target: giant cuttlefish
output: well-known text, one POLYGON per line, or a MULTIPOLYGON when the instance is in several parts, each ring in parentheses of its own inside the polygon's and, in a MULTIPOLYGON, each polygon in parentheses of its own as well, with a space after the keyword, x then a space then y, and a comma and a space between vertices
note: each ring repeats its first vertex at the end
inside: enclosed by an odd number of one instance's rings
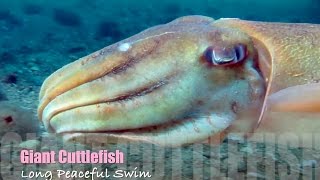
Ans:
POLYGON ((48 131, 60 134, 67 140, 88 137, 99 142, 105 142, 108 137, 122 138, 127 140, 148 142, 161 145, 175 146, 202 141, 218 135, 223 137, 232 132, 247 133, 280 133, 284 132, 305 133, 316 133, 320 127, 320 48, 320 25, 309 24, 272 23, 248 21, 237 19, 214 19, 202 16, 185 16, 177 19, 167 24, 155 26, 129 38, 104 48, 63 67, 46 79, 40 93, 39 117, 48 131))

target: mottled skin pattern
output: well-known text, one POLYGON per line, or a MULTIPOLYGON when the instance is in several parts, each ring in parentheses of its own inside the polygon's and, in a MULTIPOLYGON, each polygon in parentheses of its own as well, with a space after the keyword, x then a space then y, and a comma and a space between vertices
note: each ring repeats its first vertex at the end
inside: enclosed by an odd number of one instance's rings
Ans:
MULTIPOLYGON (((200 16, 186 16, 164 25, 156 26, 127 39, 112 45, 80 59, 62 68, 49 77, 43 84, 40 94, 39 117, 43 122, 48 131, 62 134, 66 140, 77 138, 86 137, 98 142, 107 142, 107 137, 115 137, 138 141, 145 141, 162 145, 175 146, 202 141, 216 135, 223 135, 229 132, 236 132, 247 133, 254 131, 273 132, 273 125, 277 126, 276 132, 288 129, 295 130, 300 128, 288 122, 279 124, 272 115, 273 111, 289 114, 294 110, 318 112, 319 106, 311 110, 318 102, 313 100, 307 101, 301 107, 294 97, 293 102, 289 102, 287 97, 281 94, 281 90, 285 91, 292 86, 287 92, 296 92, 295 86, 316 96, 318 89, 317 83, 320 78, 319 67, 320 26, 305 24, 288 24, 253 22, 234 19, 222 19, 215 21, 211 18, 200 16), (238 44, 245 44, 247 49, 245 60, 239 63, 228 66, 213 66, 205 60, 204 53, 208 47, 216 47, 229 48, 238 44), (313 83, 311 87, 303 85, 313 83), (288 102, 291 106, 287 108, 288 102)), ((316 126, 320 124, 308 122, 308 126, 316 126)), ((296 97, 295 93, 283 93, 296 97)))

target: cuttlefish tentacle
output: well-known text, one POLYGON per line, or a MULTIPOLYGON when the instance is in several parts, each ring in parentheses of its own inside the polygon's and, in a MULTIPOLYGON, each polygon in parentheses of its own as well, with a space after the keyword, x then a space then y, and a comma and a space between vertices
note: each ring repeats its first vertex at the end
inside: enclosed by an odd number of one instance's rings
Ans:
MULTIPOLYGON (((162 145, 176 146, 201 141, 218 134, 224 135, 228 132, 242 132, 246 133, 254 131, 269 132, 298 128, 292 126, 289 121, 282 121, 274 117, 274 112, 280 112, 282 118, 293 110, 299 110, 304 113, 310 111, 310 105, 316 105, 320 102, 309 97, 299 104, 300 100, 295 92, 304 90, 312 94, 319 95, 319 86, 316 82, 320 77, 318 69, 319 65, 320 30, 319 25, 268 23, 245 21, 237 19, 221 19, 216 21, 209 17, 197 16, 186 16, 164 25, 156 26, 78 60, 62 68, 50 76, 43 84, 40 94, 39 117, 49 131, 61 134, 68 140, 83 137, 89 137, 99 142, 107 142, 107 137, 115 137, 138 141, 144 141, 162 145)), ((318 112, 318 108, 314 108, 312 112, 318 112)), ((308 126, 312 126, 312 122, 308 121, 308 126)))

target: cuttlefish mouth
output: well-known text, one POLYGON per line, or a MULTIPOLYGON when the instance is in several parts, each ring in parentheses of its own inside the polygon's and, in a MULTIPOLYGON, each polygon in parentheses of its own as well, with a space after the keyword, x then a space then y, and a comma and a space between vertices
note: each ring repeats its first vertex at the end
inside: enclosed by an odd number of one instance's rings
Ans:
POLYGON ((40 94, 39 117, 48 131, 63 135, 68 140, 85 136, 103 143, 109 137, 117 137, 131 140, 144 141, 164 145, 178 145, 201 141, 224 130, 235 120, 244 114, 262 100, 264 93, 264 84, 255 63, 255 52, 250 39, 246 34, 232 30, 214 27, 214 19, 198 16, 191 16, 178 19, 170 23, 149 29, 134 36, 105 48, 65 66, 48 77, 42 86, 40 94))

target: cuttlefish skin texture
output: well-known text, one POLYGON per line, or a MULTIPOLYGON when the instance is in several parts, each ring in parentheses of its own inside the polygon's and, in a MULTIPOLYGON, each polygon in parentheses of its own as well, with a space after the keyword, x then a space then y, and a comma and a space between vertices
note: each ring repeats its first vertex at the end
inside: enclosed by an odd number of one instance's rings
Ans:
MULTIPOLYGON (((175 20, 169 23, 148 29, 136 35, 107 47, 65 66, 54 73, 45 80, 40 93, 39 118, 44 124, 48 131, 60 134, 68 140, 80 137, 87 137, 99 142, 106 142, 108 137, 123 138, 129 140, 150 142, 155 144, 175 146, 202 141, 211 136, 229 131, 239 131, 247 133, 263 127, 264 121, 271 119, 271 107, 277 112, 290 112, 292 108, 283 108, 285 103, 295 104, 297 101, 290 102, 279 92, 293 86, 314 83, 320 76, 318 71, 319 63, 319 40, 320 27, 316 25, 293 25, 253 22, 234 19, 221 19, 216 21, 211 18, 202 16, 187 16, 175 20), (223 64, 215 64, 208 60, 208 52, 213 49, 212 58, 218 61, 240 60, 235 63, 223 64), (300 34, 301 38, 296 39, 291 37, 300 34), (276 37, 273 41, 271 27, 276 37), (308 37, 301 35, 309 33, 308 37), (232 53, 238 55, 233 58, 232 53), (272 99, 272 95, 278 97, 272 99), (281 29, 283 33, 277 32, 281 29)), ((318 86, 298 86, 303 90, 317 91, 318 86)), ((318 102, 308 101, 305 107, 291 106, 309 112, 307 106, 318 102)), ((289 94, 294 97, 294 92, 289 94)), ((287 123, 280 126, 286 127, 287 123)), ((268 124, 267 129, 272 129, 268 124)))

